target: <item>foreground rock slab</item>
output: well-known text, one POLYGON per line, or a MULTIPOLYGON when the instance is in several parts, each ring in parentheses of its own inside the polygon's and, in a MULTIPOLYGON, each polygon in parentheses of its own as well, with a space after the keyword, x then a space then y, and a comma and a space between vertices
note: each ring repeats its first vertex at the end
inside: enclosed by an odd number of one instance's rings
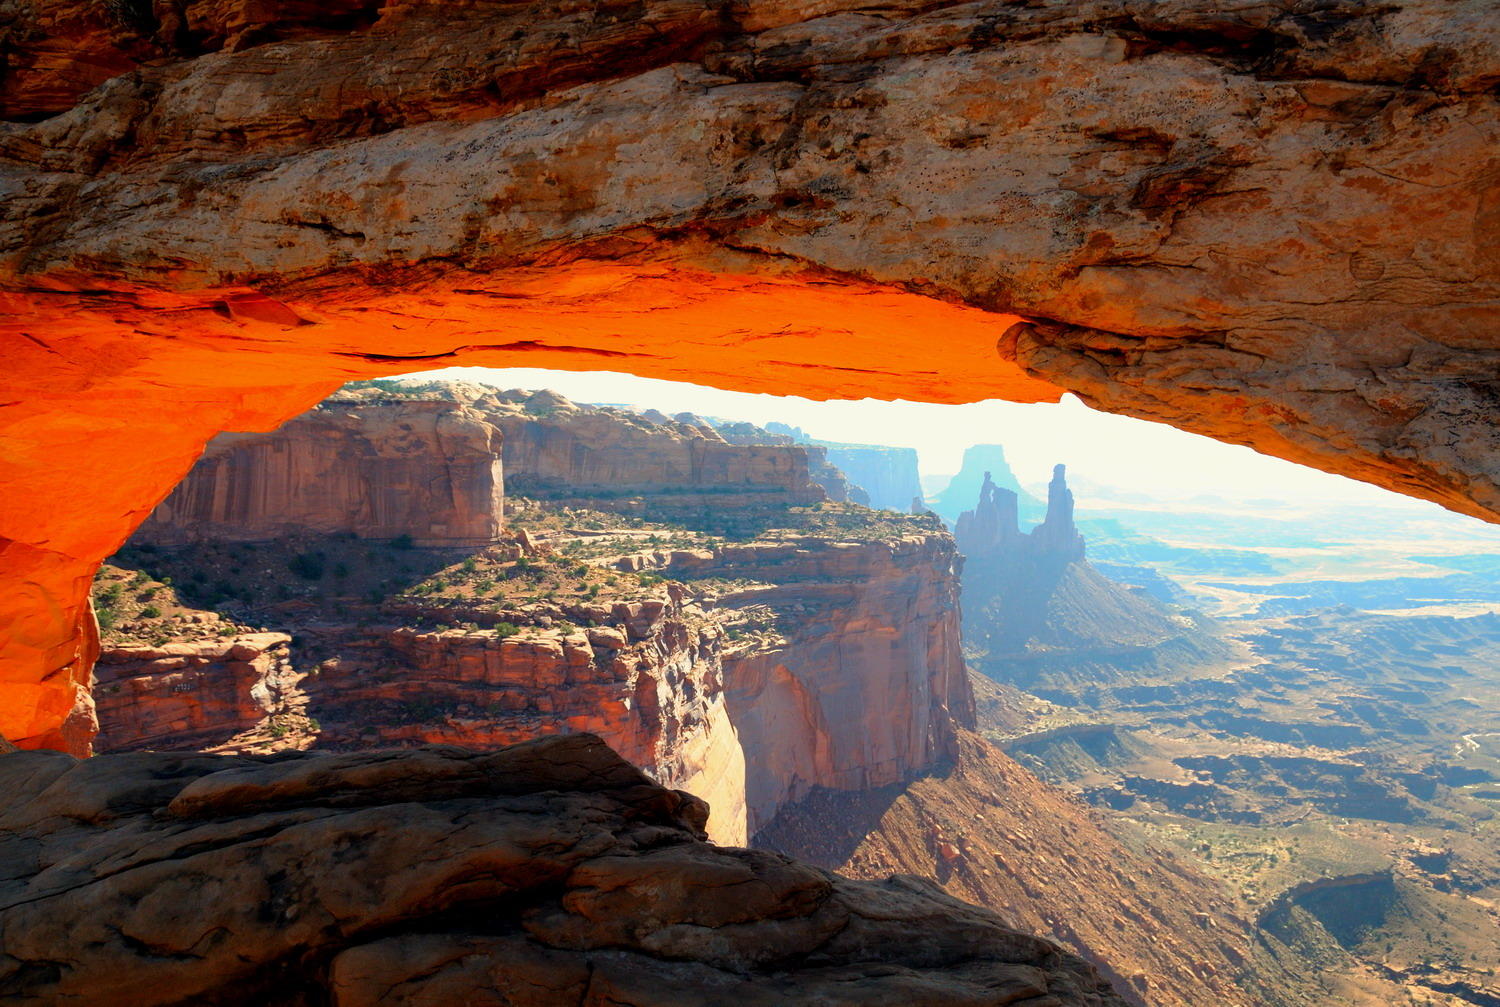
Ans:
POLYGON ((1123 1005, 1084 962, 912 877, 857 883, 770 853, 712 846, 701 839, 706 807, 690 795, 657 786, 590 734, 541 739, 486 754, 441 747, 348 755, 297 753, 252 757, 141 753, 79 760, 54 751, 14 752, 0 756, 0 785, 10 797, 0 823, 0 994, 7 1003, 254 1004, 656 1004, 1123 1005))

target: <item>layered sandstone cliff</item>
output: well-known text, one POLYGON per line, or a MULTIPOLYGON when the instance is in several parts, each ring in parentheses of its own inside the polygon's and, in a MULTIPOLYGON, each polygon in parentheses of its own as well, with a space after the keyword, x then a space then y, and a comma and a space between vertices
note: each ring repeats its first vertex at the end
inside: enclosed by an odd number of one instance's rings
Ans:
MULTIPOLYGON (((812 480, 809 453, 797 447, 729 443, 709 424, 633 415, 625 410, 578 407, 557 393, 545 392, 545 403, 531 396, 511 410, 490 413, 506 433, 506 473, 532 496, 543 490, 573 498, 591 498, 597 506, 607 503, 612 493, 645 493, 657 497, 694 491, 764 494, 782 504, 815 502, 826 498, 812 480)), ((492 410, 511 404, 499 396, 492 410)))
POLYGON ((331 403, 295 418, 270 434, 225 433, 215 438, 186 478, 143 524, 138 534, 140 541, 167 542, 212 539, 262 540, 302 532, 352 534, 368 538, 403 538, 427 545, 484 544, 497 538, 503 519, 502 431, 481 414, 451 401, 415 401, 331 403))
POLYGON ((748 826, 751 834, 787 803, 817 787, 857 792, 902 780, 955 758, 957 729, 974 724, 973 700, 962 659, 958 597, 958 558, 948 535, 937 533, 871 541, 806 538, 725 546, 708 553, 685 552, 628 558, 630 565, 645 563, 708 593, 707 604, 728 618, 732 642, 722 657, 727 708, 750 769, 744 786, 748 826))
MULTIPOLYGON (((422 548, 422 542, 356 543, 325 533, 241 546, 268 526, 258 510, 245 524, 185 521, 184 506, 167 501, 127 552, 137 572, 111 570, 114 596, 128 585, 165 600, 171 582, 195 602, 295 636, 290 668, 232 664, 223 675, 170 676, 176 651, 231 650, 186 640, 218 612, 187 612, 168 624, 140 619, 139 597, 130 602, 133 632, 106 639, 101 748, 365 747, 438 743, 491 746, 564 731, 590 731, 656 778, 709 800, 713 838, 739 844, 782 805, 816 787, 852 791, 902 780, 953 758, 955 724, 972 724, 972 704, 959 643, 958 566, 952 540, 933 520, 884 516, 857 506, 827 504, 808 476, 809 453, 798 445, 729 444, 703 421, 576 406, 553 392, 502 393, 476 386, 430 384, 348 390, 277 432, 270 452, 261 438, 227 444, 197 466, 178 495, 192 500, 224 485, 225 458, 239 460, 245 497, 269 500, 296 490, 266 458, 350 458, 349 443, 387 454, 402 448, 399 467, 362 467, 361 498, 409 499, 414 469, 443 474, 452 497, 482 496, 500 479, 500 466, 463 467, 469 444, 392 437, 393 418, 456 416, 506 442, 506 482, 545 488, 553 500, 514 499, 516 539, 468 550, 422 548), (684 492, 710 489, 716 521, 809 525, 745 543, 690 532, 698 548, 617 556, 642 542, 682 538, 682 529, 572 507, 633 502, 651 513, 678 512, 684 492), (181 709, 195 710, 203 729, 171 735, 181 709), (174 699, 152 720, 143 697, 165 692, 174 699), (238 720, 218 713, 232 694, 244 709, 238 720)), ((319 488, 303 494, 318 501, 336 493, 319 488)))
POLYGON ((708 835, 720 844, 744 845, 748 840, 746 809, 747 757, 725 696, 722 659, 723 629, 677 590, 646 601, 569 604, 522 631, 501 623, 501 615, 468 608, 408 607, 407 618, 421 625, 313 625, 302 631, 310 651, 330 654, 301 676, 290 701, 319 727, 309 742, 317 747, 346 750, 442 743, 486 749, 552 734, 584 731, 598 735, 615 751, 665 785, 690 792, 709 803, 708 835), (455 622, 467 618, 485 620, 468 628, 432 628, 434 619, 455 622))
POLYGON ((581 1001, 655 1007, 720 1004, 987 1005, 1031 1001, 1078 1007, 1119 1007, 1122 1003, 1089 966, 1047 941, 1011 930, 990 912, 963 905, 918 879, 856 882, 767 853, 714 847, 702 842, 703 803, 649 781, 590 735, 569 735, 482 754, 447 748, 348 755, 285 753, 270 757, 149 754, 77 760, 52 751, 0 753, 0 785, 8 797, 0 821, 10 851, 0 888, 0 994, 8 1003, 42 1005, 68 1000, 139 1005, 329 1003, 334 1005, 500 1003, 541 1007, 581 1001))
POLYGON ((104 646, 96 666, 93 691, 102 730, 95 742, 101 751, 128 751, 147 748, 186 751, 216 746, 255 726, 282 708, 295 679, 288 658, 289 634, 271 632, 242 634, 197 641, 172 640, 158 645, 104 646))
MULTIPOLYGON (((906 779, 954 758, 956 727, 973 723, 973 708, 960 651, 957 564, 951 537, 938 533, 864 541, 799 538, 622 557, 611 565, 683 580, 652 588, 637 600, 614 600, 591 591, 570 601, 516 602, 475 593, 448 599, 393 591, 373 605, 329 574, 312 595, 282 603, 280 589, 257 599, 249 611, 298 640, 267 667, 208 660, 207 652, 241 655, 227 639, 223 644, 106 644, 99 682, 102 749, 229 747, 256 751, 292 747, 352 749, 434 743, 490 747, 553 733, 589 730, 665 784, 702 796, 712 808, 708 832, 719 842, 741 844, 783 805, 816 787, 857 791, 906 779), (203 729, 187 730, 182 711, 191 711, 203 729)), ((571 561, 539 559, 464 567, 433 556, 446 578, 489 582, 552 563, 571 571, 571 561)), ((191 548, 149 557, 182 573, 199 567, 191 548)), ((329 565, 357 562, 328 542, 329 565)), ((307 555, 302 539, 285 553, 307 555)))

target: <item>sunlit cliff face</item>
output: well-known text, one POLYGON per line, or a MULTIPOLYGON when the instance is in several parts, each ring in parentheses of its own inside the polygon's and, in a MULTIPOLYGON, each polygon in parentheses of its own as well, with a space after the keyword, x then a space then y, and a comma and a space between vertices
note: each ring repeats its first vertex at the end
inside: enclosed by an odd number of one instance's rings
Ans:
POLYGON ((188 24, 105 25, 97 4, 21 3, 1 92, 16 118, 0 134, 0 488, 0 732, 25 744, 84 749, 92 727, 84 683, 93 645, 84 593, 92 569, 169 490, 214 431, 273 427, 349 379, 457 364, 601 368, 780 394, 1042 401, 1071 390, 1098 407, 1150 418, 1493 518, 1500 514, 1496 381, 1493 153, 1500 134, 1486 9, 1421 0, 1307 16, 1274 4, 1231 12, 1186 0, 1154 6, 1148 24, 1122 23, 1111 5, 1038 3, 992 16, 967 3, 870 10, 858 3, 697 5, 650 1, 630 4, 382 5, 373 18, 320 17, 257 35, 241 23, 241 5, 188 4, 188 24))

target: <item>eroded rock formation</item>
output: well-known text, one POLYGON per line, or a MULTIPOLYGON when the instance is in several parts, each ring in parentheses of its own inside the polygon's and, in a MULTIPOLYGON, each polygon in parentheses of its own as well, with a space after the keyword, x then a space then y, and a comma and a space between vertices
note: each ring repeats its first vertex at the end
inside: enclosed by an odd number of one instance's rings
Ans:
POLYGON ((481 545, 495 540, 503 523, 502 431, 481 413, 450 401, 424 401, 331 403, 301 415, 269 434, 224 433, 209 443, 201 460, 140 528, 140 541, 173 542, 207 539, 263 540, 296 533, 347 534, 380 539, 402 538, 424 545, 481 545))
POLYGON ((818 791, 786 809, 755 837, 756 844, 856 877, 875 878, 896 870, 936 878, 951 895, 995 908, 1002 916, 1061 942, 1093 962, 1131 1003, 1156 1007, 1311 1007, 1329 1002, 1311 975, 1290 973, 1258 944, 1253 920, 1231 892, 1193 868, 1183 857, 1113 835, 1108 821, 1095 810, 1041 782, 984 739, 961 731, 957 764, 907 783, 859 794, 818 791))
POLYGON ((697 418, 575 406, 554 392, 500 393, 476 386, 433 384, 348 390, 268 437, 225 438, 130 542, 135 572, 113 569, 104 599, 132 593, 130 633, 105 647, 100 683, 104 749, 266 746, 265 737, 232 737, 268 716, 292 745, 345 749, 435 743, 490 747, 564 731, 590 731, 657 779, 710 801, 710 835, 734 845, 811 787, 856 791, 902 780, 954 758, 956 726, 973 726, 973 703, 960 649, 958 555, 935 519, 900 518, 859 508, 825 509, 802 446, 728 443, 697 418), (244 540, 289 527, 267 522, 276 508, 223 507, 215 521, 198 521, 183 500, 312 500, 320 517, 343 514, 324 500, 420 500, 433 487, 454 498, 483 497, 500 479, 499 465, 465 469, 471 443, 409 436, 410 418, 458 416, 490 445, 506 434, 505 480, 543 489, 553 503, 513 498, 515 539, 467 550, 342 541, 337 520, 322 531, 245 547, 244 540), (779 527, 748 543, 690 534, 702 547, 618 553, 673 538, 675 529, 588 510, 585 537, 563 523, 557 501, 675 514, 702 492, 718 523, 738 525, 745 513, 783 526, 802 519, 827 525, 817 534, 779 527), (163 583, 178 582, 194 599, 297 638, 291 663, 248 664, 229 642, 197 642, 196 635, 226 632, 216 612, 184 612, 168 625, 139 618, 140 598, 175 598, 163 583), (309 457, 358 476, 351 494, 339 480, 302 492, 287 474, 309 457), (398 456, 396 465, 365 465, 371 454, 398 456), (144 698, 167 697, 154 720, 144 698), (463 583, 461 598, 434 595, 463 583))
POLYGON ((235 635, 200 641, 173 641, 154 646, 119 646, 103 648, 95 670, 94 697, 103 733, 95 741, 100 750, 117 751, 154 748, 183 751, 214 746, 257 724, 281 706, 293 680, 286 650, 291 638, 286 633, 268 632, 235 635))
POLYGON ((86 744, 89 712, 80 688, 92 649, 85 599, 89 576, 222 429, 269 429, 350 378, 454 362, 618 368, 751 390, 958 401, 999 395, 1032 402, 1072 390, 1099 406, 1163 421, 1391 487, 1494 520, 1500 500, 1497 471, 1494 213, 1496 22, 1485 0, 1219 4, 1174 0, 1139 11, 1109 0, 1012 5, 702 4, 346 5, 186 3, 166 11, 15 0, 8 28, 0 173, 6 375, 0 425, 13 448, 0 461, 7 608, 0 615, 0 670, 9 695, 0 731, 28 746, 86 744))
POLYGON ((4 869, 0 882, 0 992, 10 1004, 49 1004, 68 999, 141 1005, 333 1003, 339 1007, 428 1003, 501 1003, 548 1007, 564 1001, 639 1005, 792 1004, 990 1005, 1033 1000, 1077 1007, 1122 1005, 1090 967, 1050 942, 1009 929, 992 913, 964 905, 915 878, 853 882, 770 853, 714 847, 702 842, 703 803, 652 783, 591 735, 570 735, 479 755, 451 748, 334 756, 296 753, 265 757, 147 754, 78 760, 54 751, 0 754, 4 869))
POLYGON ((1235 651, 1196 616, 1174 612, 1142 590, 1132 589, 1100 574, 1085 559, 1085 542, 1074 522, 1074 498, 1066 483, 1064 465, 1056 465, 1049 487, 1045 519, 1025 533, 1018 524, 1018 493, 995 484, 986 471, 975 508, 960 515, 955 534, 963 556, 964 640, 974 653, 975 667, 993 678, 1058 702, 1070 703, 1069 694, 1147 668, 1166 667, 1176 663, 1200 665, 1226 659, 1235 651))
POLYGON ((974 724, 973 699, 963 662, 958 607, 958 558, 948 535, 933 534, 878 541, 829 541, 810 538, 724 547, 707 554, 684 553, 640 558, 688 583, 707 578, 750 579, 751 585, 721 591, 710 602, 760 630, 727 647, 723 659, 727 707, 747 760, 745 796, 750 833, 771 819, 779 807, 816 787, 855 792, 896 782, 956 757, 956 729, 974 724))

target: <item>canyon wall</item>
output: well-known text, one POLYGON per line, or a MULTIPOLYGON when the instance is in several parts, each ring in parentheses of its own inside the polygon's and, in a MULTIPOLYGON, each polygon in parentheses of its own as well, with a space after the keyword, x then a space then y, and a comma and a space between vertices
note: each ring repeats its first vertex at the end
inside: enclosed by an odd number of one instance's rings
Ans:
POLYGON ((257 616, 296 636, 289 668, 284 634, 273 634, 275 662, 250 664, 242 641, 105 646, 99 676, 100 747, 106 751, 224 745, 239 731, 236 749, 265 750, 291 746, 344 750, 443 743, 486 748, 553 733, 590 731, 662 783, 692 792, 710 804, 709 833, 717 841, 740 846, 783 805, 816 788, 853 792, 901 781, 953 759, 958 727, 973 725, 973 702, 960 652, 957 558, 949 536, 935 534, 861 542, 805 538, 622 557, 620 566, 684 580, 657 588, 654 600, 532 603, 515 610, 479 600, 458 604, 393 597, 373 606, 352 599, 306 600, 257 616), (265 733, 272 723, 293 728, 286 737, 265 733))
POLYGON ((558 393, 548 390, 532 393, 489 393, 470 403, 504 432, 505 475, 531 496, 594 498, 596 506, 607 506, 612 497, 633 492, 659 498, 678 493, 731 492, 748 499, 760 493, 779 503, 811 503, 827 498, 812 479, 809 452, 797 446, 730 443, 710 424, 685 414, 673 419, 653 410, 641 415, 624 409, 578 406, 558 393))
POLYGON ((655 600, 571 606, 557 615, 572 622, 568 628, 531 628, 503 636, 481 612, 433 608, 407 613, 412 623, 479 618, 492 625, 469 628, 417 628, 411 625, 318 625, 304 630, 309 647, 338 654, 317 663, 297 684, 297 702, 318 726, 313 745, 343 750, 445 743, 487 749, 550 734, 585 731, 600 736, 613 750, 666 786, 683 789, 709 803, 708 835, 718 843, 743 846, 748 840, 745 798, 747 759, 723 691, 722 629, 674 589, 655 600))
POLYGON ((139 531, 140 541, 164 543, 206 539, 267 539, 300 532, 343 533, 378 539, 405 537, 423 545, 471 545, 492 542, 500 532, 503 513, 502 432, 479 413, 450 401, 408 401, 386 403, 332 402, 296 418, 269 434, 225 433, 210 441, 202 458, 166 500, 152 512, 139 531))
MULTIPOLYGON (((821 534, 770 531, 764 539, 736 543, 699 535, 706 547, 581 561, 566 552, 577 532, 534 503, 518 518, 516 539, 458 553, 403 543, 340 546, 341 525, 311 536, 305 520, 293 540, 263 544, 238 575, 260 581, 253 592, 217 578, 252 557, 223 548, 264 534, 274 510, 222 506, 214 522, 185 523, 175 494, 131 542, 136 562, 182 561, 170 578, 250 620, 295 635, 293 675, 282 654, 271 667, 252 666, 231 644, 106 645, 100 680, 101 745, 108 750, 217 744, 269 716, 293 743, 343 749, 436 743, 491 747, 550 733, 588 730, 661 781, 709 800, 713 838, 740 845, 783 804, 816 787, 854 791, 895 782, 953 758, 955 725, 973 725, 973 707, 959 645, 958 554, 933 519, 895 518, 849 505, 840 510, 789 508, 800 496, 822 501, 801 446, 727 443, 702 422, 576 406, 554 392, 500 393, 474 386, 430 385, 346 390, 269 438, 237 439, 202 460, 177 493, 191 501, 237 489, 249 501, 412 498, 415 471, 460 497, 498 485, 502 463, 465 469, 470 441, 394 435, 413 417, 458 417, 492 446, 505 434, 504 478, 515 488, 509 455, 559 500, 607 509, 623 490, 650 511, 671 510, 686 488, 728 488, 711 499, 721 521, 742 513, 830 523, 821 534), (358 474, 358 493, 286 482, 284 458, 343 461, 333 475, 358 474), (534 570, 555 570, 561 587, 604 565, 647 575, 648 599, 634 576, 614 577, 568 599, 526 578, 534 570), (416 588, 481 579, 484 589, 446 602, 416 588), (240 481, 224 480, 225 457, 245 456, 240 481), (362 465, 368 454, 398 455, 399 465, 362 465), (169 697, 153 721, 146 696, 169 697), (192 675, 168 674, 186 663, 200 665, 192 675), (197 711, 190 731, 178 707, 197 711)), ((621 520, 617 548, 676 533, 675 524, 642 531, 621 520)), ((215 613, 187 614, 174 631, 133 621, 136 633, 194 632, 215 613)), ((145 574, 118 572, 119 584, 165 586, 145 574)))
POLYGON ((744 787, 750 833, 768 821, 780 806, 818 787, 855 792, 896 782, 955 757, 957 729, 974 724, 973 700, 961 652, 957 578, 960 561, 947 534, 929 534, 882 541, 797 540, 726 546, 709 554, 685 552, 627 559, 695 584, 721 579, 754 581, 753 585, 727 587, 713 598, 713 607, 729 616, 732 641, 723 656, 725 698, 750 771, 744 787))
POLYGON ((282 707, 295 679, 286 653, 292 637, 282 632, 240 634, 200 641, 173 640, 155 646, 104 646, 95 670, 93 691, 102 731, 95 741, 101 751, 129 751, 151 748, 190 750, 214 747, 255 726, 282 707))
POLYGON ((906 512, 922 497, 916 449, 871 445, 861 445, 820 442, 830 463, 841 469, 853 483, 865 491, 870 506, 906 512))
POLYGON ((794 436, 785 432, 773 432, 770 428, 793 429, 773 422, 764 427, 744 421, 715 421, 714 428, 726 441, 736 444, 768 444, 801 445, 808 454, 812 480, 823 488, 829 500, 870 505, 869 495, 863 488, 853 483, 843 471, 829 460, 827 447, 809 444, 799 429, 794 436))

